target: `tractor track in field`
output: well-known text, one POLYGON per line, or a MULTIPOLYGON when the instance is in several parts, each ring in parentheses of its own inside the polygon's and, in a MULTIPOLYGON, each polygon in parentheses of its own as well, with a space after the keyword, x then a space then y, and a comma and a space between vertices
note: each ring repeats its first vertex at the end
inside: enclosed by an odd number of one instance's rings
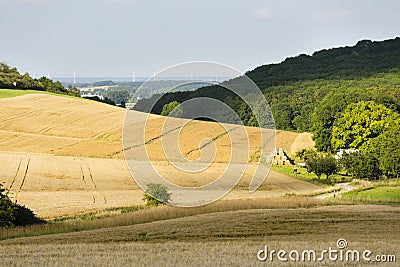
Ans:
POLYGON ((140 146, 143 145, 147 145, 152 143, 157 140, 173 132, 174 131, 175 131, 184 127, 185 126, 180 126, 176 127, 163 133, 162 134, 151 139, 147 141, 143 144, 138 145, 140 146))
POLYGON ((16 172, 10 185, 9 187, 10 191, 13 186, 17 177, 19 170, 21 166, 22 161, 22 157, 21 157, 17 168, 16 172))
POLYGON ((19 190, 22 190, 22 188, 25 182, 28 171, 29 170, 30 158, 28 158, 28 160, 25 171, 22 181, 20 185, 19 190))
MULTIPOLYGON (((104 204, 107 204, 108 202, 107 198, 105 196, 98 188, 97 184, 95 183, 91 168, 89 167, 88 163, 81 159, 80 158, 81 163, 80 166, 83 180, 87 189, 89 189, 89 187, 88 183, 89 181, 92 186, 91 187, 93 188, 92 191, 96 192, 101 195, 102 199, 103 197, 104 204), (85 179, 85 174, 83 170, 82 164, 84 164, 85 168, 87 169, 88 175, 90 179, 91 180, 87 181, 87 179, 85 179)), ((93 195, 93 204, 96 204, 96 197, 97 196, 93 195)))
POLYGON ((25 136, 36 137, 43 137, 48 138, 59 139, 75 141, 84 141, 93 140, 91 139, 85 138, 81 138, 69 137, 53 135, 49 135, 37 133, 31 133, 15 131, 1 130, 0 129, 0 133, 13 134, 25 136))
POLYGON ((11 190, 16 184, 19 184, 19 186, 17 185, 17 187, 15 191, 15 198, 16 202, 18 199, 18 195, 23 188, 24 185, 26 181, 29 168, 30 160, 31 160, 30 157, 28 157, 25 168, 21 168, 23 159, 21 158, 20 162, 19 164, 15 175, 9 189, 11 192, 11 190), (18 176, 18 174, 20 174, 21 180, 19 183, 16 183, 18 176), (22 175, 21 171, 24 170, 22 175))
POLYGON ((88 189, 88 185, 85 179, 84 172, 81 164, 79 165, 80 167, 82 179, 85 185, 85 188, 88 189))
POLYGON ((70 120, 72 121, 67 121, 67 122, 55 125, 49 126, 43 129, 38 133, 44 135, 45 135, 45 133, 55 128, 65 125, 71 124, 75 122, 77 122, 81 120, 81 118, 77 118, 79 119, 70 120))

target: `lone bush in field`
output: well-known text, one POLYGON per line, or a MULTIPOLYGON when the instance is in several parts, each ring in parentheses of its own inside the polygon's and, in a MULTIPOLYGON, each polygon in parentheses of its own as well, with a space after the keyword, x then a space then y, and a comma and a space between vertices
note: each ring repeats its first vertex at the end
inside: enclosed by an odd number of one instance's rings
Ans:
POLYGON ((161 184, 151 183, 147 185, 147 188, 143 197, 143 199, 146 203, 147 206, 157 206, 161 204, 166 204, 170 201, 171 197, 170 198, 171 194, 168 191, 167 187, 161 184))

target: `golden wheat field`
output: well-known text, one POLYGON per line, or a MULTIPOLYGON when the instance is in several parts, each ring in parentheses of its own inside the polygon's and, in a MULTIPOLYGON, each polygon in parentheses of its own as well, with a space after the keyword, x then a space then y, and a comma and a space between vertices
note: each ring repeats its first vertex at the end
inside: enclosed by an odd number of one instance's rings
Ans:
MULTIPOLYGON (((40 216, 47 218, 70 216, 74 214, 107 208, 142 204, 142 192, 132 178, 125 163, 122 145, 122 129, 126 110, 96 102, 81 99, 50 95, 36 94, 0 99, 0 160, 2 167, 0 171, 0 179, 10 191, 14 199, 30 208, 40 216)), ((209 122, 170 119, 173 131, 167 131, 160 126, 166 122, 164 117, 132 111, 129 118, 133 131, 133 141, 138 147, 145 146, 150 160, 160 174, 167 177, 173 183, 184 186, 199 186, 212 182, 223 172, 231 158, 231 139, 237 129, 231 125, 225 125, 209 122), (208 147, 212 155, 212 145, 200 149, 203 140, 214 140, 216 153, 209 168, 205 172, 190 174, 181 172, 167 161, 163 145, 178 137, 178 151, 190 161, 196 160, 207 155, 208 147)), ((256 128, 244 128, 249 140, 242 139, 234 140, 239 152, 243 150, 244 158, 254 162, 248 165, 242 179, 237 186, 226 198, 243 198, 273 197, 293 192, 302 193, 314 192, 319 187, 273 172, 257 193, 248 194, 248 186, 256 167, 255 161, 261 145, 260 131, 256 128), (248 141, 250 150, 243 149, 248 141)), ((291 152, 292 146, 312 145, 311 137, 297 134, 279 131, 277 135, 277 146, 291 152)))
MULTIPOLYGON (((93 157, 100 158, 114 158, 123 159, 122 142, 122 128, 125 115, 125 110, 104 104, 87 100, 59 96, 40 94, 0 99, 0 129, 1 151, 45 153, 62 156, 93 157)), ((183 125, 179 138, 181 149, 185 154, 190 153, 195 158, 200 141, 206 138, 212 139, 222 134, 226 131, 220 124, 198 121, 191 121, 183 125)), ((149 154, 154 150, 154 157, 160 157, 159 137, 162 133, 161 125, 166 121, 164 117, 132 111, 139 125, 147 119, 145 140, 148 144, 149 154), (157 139, 153 142, 148 142, 157 139)), ((281 147, 290 153, 293 152, 292 146, 310 147, 314 145, 309 134, 298 134, 290 132, 278 131, 277 136, 277 147, 281 147), (298 138, 301 143, 294 143, 298 138)), ((256 152, 259 147, 260 138, 258 129, 249 127, 247 129, 251 148, 250 155, 256 152)), ((228 134, 217 140, 217 145, 224 149, 229 140, 228 134)), ((227 151, 222 149, 223 155, 227 151)))
MULTIPOLYGON (((124 161, 112 159, 82 158, 58 156, 43 154, 9 153, 0 153, 0 160, 4 164, 0 171, 3 183, 10 190, 12 198, 32 209, 38 216, 45 218, 65 217, 87 212, 108 208, 143 204, 142 197, 143 193, 133 180, 124 161)), ((271 171, 267 181, 261 186, 260 190, 252 194, 248 193, 248 185, 251 179, 249 175, 256 165, 249 165, 248 170, 235 189, 230 192, 225 199, 269 197, 275 197, 290 193, 306 194, 320 189, 320 187, 271 171)), ((204 173, 193 178, 174 176, 168 163, 160 162, 156 166, 160 172, 174 178, 170 180, 177 184, 189 186, 198 186, 200 182, 204 183, 219 175, 224 169, 224 164, 218 164, 204 173)))

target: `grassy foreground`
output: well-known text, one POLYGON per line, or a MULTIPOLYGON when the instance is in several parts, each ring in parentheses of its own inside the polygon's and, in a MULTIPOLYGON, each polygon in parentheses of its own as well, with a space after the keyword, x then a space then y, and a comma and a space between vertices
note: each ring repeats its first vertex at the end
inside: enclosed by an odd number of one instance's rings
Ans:
MULTIPOLYGON (((65 265, 162 266, 282 266, 276 258, 273 262, 261 262, 257 260, 257 252, 268 244, 269 249, 299 250, 310 249, 318 251, 331 247, 335 249, 337 240, 343 238, 347 240, 349 249, 370 250, 376 255, 399 255, 400 241, 398 237, 400 233, 400 211, 399 207, 359 205, 355 206, 336 206, 292 209, 288 208, 241 210, 192 215, 180 218, 160 220, 151 222, 79 232, 4 240, 0 242, 0 256, 4 265, 43 265, 65 265)), ((344 262, 327 262, 307 263, 288 262, 285 266, 365 266, 366 262, 360 262, 355 265, 344 262)), ((156 209, 160 215, 168 213, 168 209, 156 209)), ((386 263, 378 266, 397 266, 396 263, 386 263)))
POLYGON ((56 221, 50 221, 49 223, 41 225, 35 225, 28 227, 0 228, 0 240, 20 237, 48 235, 106 228, 123 226, 141 224, 150 222, 166 220, 198 215, 239 210, 264 209, 308 208, 321 206, 327 204, 314 198, 298 197, 286 197, 282 198, 230 200, 220 201, 204 206, 192 208, 181 208, 166 206, 162 206, 155 208, 143 208, 135 207, 131 208, 132 212, 125 212, 129 209, 121 209, 96 216, 96 214, 88 215, 56 221))

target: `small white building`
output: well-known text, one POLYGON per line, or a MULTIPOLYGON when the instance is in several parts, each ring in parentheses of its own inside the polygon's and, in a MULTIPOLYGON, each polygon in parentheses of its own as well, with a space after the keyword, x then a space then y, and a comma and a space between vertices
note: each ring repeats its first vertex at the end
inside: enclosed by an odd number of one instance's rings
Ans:
POLYGON ((100 100, 104 100, 105 97, 99 93, 98 92, 94 93, 81 91, 80 97, 81 96, 83 98, 88 98, 95 97, 97 96, 100 100))
POLYGON ((344 149, 340 149, 335 156, 335 159, 338 160, 344 155, 344 153, 350 154, 354 153, 358 153, 360 151, 358 150, 344 149))

